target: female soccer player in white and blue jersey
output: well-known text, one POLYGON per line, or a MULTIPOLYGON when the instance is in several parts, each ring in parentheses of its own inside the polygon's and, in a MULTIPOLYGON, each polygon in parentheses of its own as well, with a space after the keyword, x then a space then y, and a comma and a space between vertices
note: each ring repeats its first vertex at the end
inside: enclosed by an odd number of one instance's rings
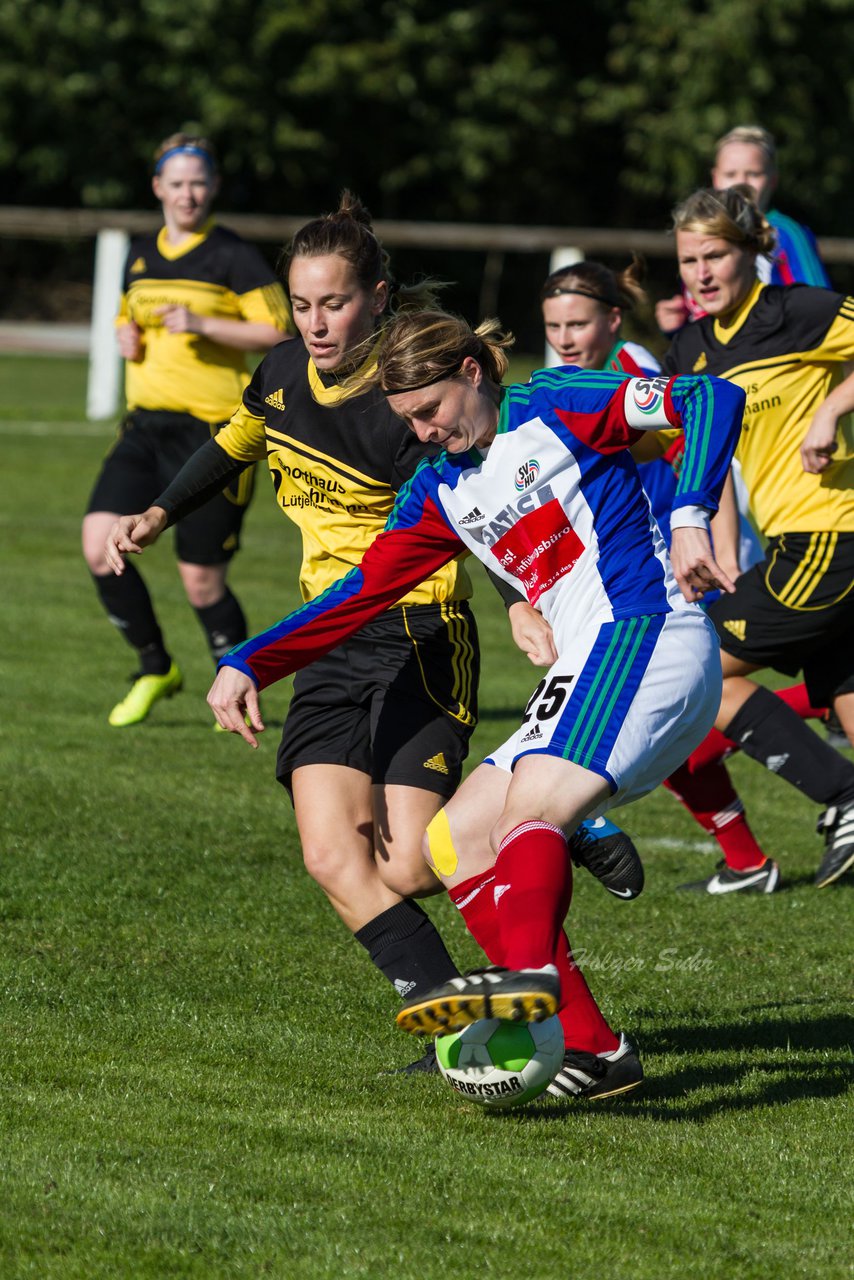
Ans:
POLYGON ((708 532, 740 428, 745 395, 735 387, 704 376, 655 380, 584 371, 541 371, 527 385, 501 389, 509 340, 492 321, 473 332, 465 322, 439 311, 399 315, 385 334, 378 375, 390 405, 423 442, 439 445, 444 452, 424 462, 400 492, 389 521, 357 567, 318 598, 226 656, 208 699, 219 723, 254 744, 260 722, 257 691, 339 644, 423 578, 466 548, 538 606, 553 630, 558 657, 531 696, 518 730, 471 775, 428 826, 424 853, 495 968, 456 979, 403 1008, 397 1022, 417 1034, 452 1029, 487 1015, 533 1020, 559 1012, 568 1055, 552 1092, 603 1096, 639 1085, 643 1073, 630 1041, 612 1033, 572 959, 563 926, 572 884, 566 837, 582 820, 647 793, 681 762, 710 728, 720 702, 721 675, 715 631, 694 601, 713 588, 734 589, 713 558, 708 532), (673 510, 672 566, 628 450, 644 430, 682 426, 687 444, 673 510))

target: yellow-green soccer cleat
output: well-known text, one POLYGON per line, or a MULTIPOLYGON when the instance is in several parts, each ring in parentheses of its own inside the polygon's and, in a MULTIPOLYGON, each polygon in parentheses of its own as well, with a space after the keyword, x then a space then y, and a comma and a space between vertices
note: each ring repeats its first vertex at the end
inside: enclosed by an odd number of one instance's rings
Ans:
POLYGON ((182 689, 183 678, 176 664, 172 662, 167 672, 163 675, 140 675, 134 681, 126 697, 113 708, 109 716, 109 724, 114 727, 127 727, 145 720, 156 703, 162 699, 171 697, 182 689))

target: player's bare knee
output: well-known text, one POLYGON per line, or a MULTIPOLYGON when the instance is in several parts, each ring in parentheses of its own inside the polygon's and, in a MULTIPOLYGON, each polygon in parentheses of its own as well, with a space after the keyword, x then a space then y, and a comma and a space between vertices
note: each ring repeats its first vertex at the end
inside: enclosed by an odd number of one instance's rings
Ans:
POLYGON ((193 608, 203 609, 219 602, 225 593, 226 570, 224 566, 204 566, 180 562, 179 569, 188 601, 193 608))
POLYGON ((303 859, 305 868, 310 877, 327 892, 334 891, 342 877, 348 870, 348 859, 342 856, 341 850, 321 842, 309 843, 303 841, 303 859))
POLYGON ((438 887, 435 875, 427 864, 419 856, 405 862, 378 862, 379 875, 385 886, 404 898, 423 897, 435 892, 438 887))

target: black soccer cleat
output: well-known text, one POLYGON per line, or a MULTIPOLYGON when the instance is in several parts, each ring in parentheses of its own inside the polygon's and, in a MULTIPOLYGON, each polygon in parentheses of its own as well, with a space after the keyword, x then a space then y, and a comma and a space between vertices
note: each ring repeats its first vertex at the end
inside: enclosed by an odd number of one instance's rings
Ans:
POLYGON ((825 739, 828 745, 838 750, 844 750, 849 748, 851 744, 834 709, 830 708, 821 719, 825 732, 825 739))
POLYGON ((547 1094, 564 1101, 576 1099, 603 1099, 632 1091, 641 1085, 644 1075, 636 1047, 621 1033, 619 1046, 614 1050, 600 1055, 581 1050, 566 1049, 564 1063, 547 1090, 547 1094))
POLYGON ((814 884, 818 887, 824 887, 836 881, 854 866, 854 803, 844 806, 831 806, 820 815, 817 824, 817 833, 824 833, 826 844, 826 850, 815 877, 814 884))
POLYGON ((384 1074, 399 1074, 408 1076, 422 1074, 439 1074, 439 1070, 436 1053, 435 1044, 431 1041, 422 1057, 417 1059, 405 1066, 393 1069, 384 1074))
POLYGON ((569 851, 575 865, 585 867, 615 896, 627 900, 637 898, 644 886, 644 869, 635 845, 627 834, 604 817, 583 822, 568 839, 569 851))
POLYGON ((780 886, 780 873, 778 863, 767 857, 760 867, 744 871, 739 871, 728 867, 724 860, 718 861, 714 875, 705 879, 686 883, 676 886, 678 890, 695 892, 718 896, 735 893, 752 893, 769 894, 775 892, 780 886))
POLYGON ((518 971, 497 967, 473 970, 444 984, 402 1008, 395 1019, 400 1028, 416 1035, 432 1035, 456 1032, 481 1019, 498 1018, 525 1023, 543 1021, 556 1012, 560 998, 560 983, 556 967, 547 964, 544 968, 518 971))

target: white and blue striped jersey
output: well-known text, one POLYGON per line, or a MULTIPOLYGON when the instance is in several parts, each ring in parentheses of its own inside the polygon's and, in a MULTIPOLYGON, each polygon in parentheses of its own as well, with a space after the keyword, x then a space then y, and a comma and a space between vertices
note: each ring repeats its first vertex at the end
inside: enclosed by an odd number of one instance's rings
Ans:
POLYGON ((628 448, 646 430, 681 426, 685 433, 685 454, 673 506, 715 510, 741 427, 745 394, 733 385, 707 376, 635 378, 622 374, 566 369, 535 372, 528 384, 510 386, 503 394, 496 437, 488 448, 426 459, 399 493, 385 529, 374 541, 358 566, 314 600, 230 652, 222 663, 245 671, 262 688, 335 647, 465 548, 526 596, 563 636, 596 623, 698 608, 683 599, 628 448))

